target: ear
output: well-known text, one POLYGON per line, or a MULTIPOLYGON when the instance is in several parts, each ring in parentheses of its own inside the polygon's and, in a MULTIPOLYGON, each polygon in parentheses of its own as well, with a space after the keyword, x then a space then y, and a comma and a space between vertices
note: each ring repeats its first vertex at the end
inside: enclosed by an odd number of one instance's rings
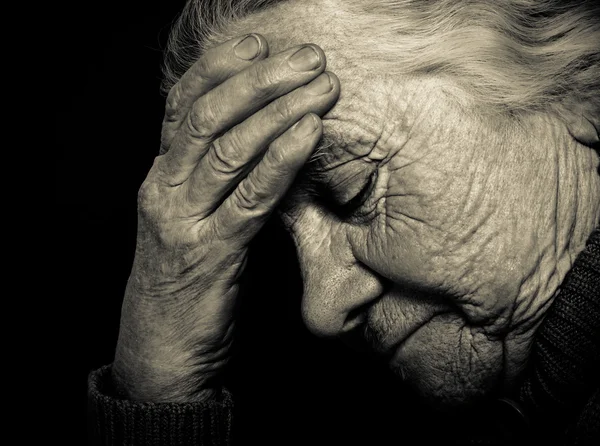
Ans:
POLYGON ((600 148, 600 114, 597 109, 589 104, 590 106, 581 105, 569 108, 561 113, 569 132, 573 138, 582 144, 596 149, 600 148))
POLYGON ((596 125, 588 118, 582 115, 573 115, 567 116, 566 120, 567 127, 571 136, 579 142, 590 147, 597 148, 600 141, 599 132, 600 126, 597 121, 596 125))

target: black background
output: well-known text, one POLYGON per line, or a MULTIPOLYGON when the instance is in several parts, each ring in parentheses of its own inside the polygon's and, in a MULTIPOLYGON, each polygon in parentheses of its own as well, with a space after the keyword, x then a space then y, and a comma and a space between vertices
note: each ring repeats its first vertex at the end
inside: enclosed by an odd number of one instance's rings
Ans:
MULTIPOLYGON (((136 221, 136 193, 158 149, 164 99, 159 92, 161 55, 171 22, 185 1, 175 0, 156 2, 106 0, 102 2, 82 2, 55 6, 56 20, 51 22, 58 40, 55 45, 48 45, 52 56, 48 71, 56 74, 55 140, 57 149, 56 197, 61 223, 56 247, 61 264, 56 266, 57 302, 64 315, 52 322, 52 329, 61 335, 60 340, 51 346, 49 362, 75 391, 74 406, 58 413, 69 437, 62 444, 86 444, 86 388, 88 372, 112 361, 117 338, 121 302, 135 247, 136 221)), ((54 392, 62 397, 61 387, 54 392)))
POLYGON ((82 333, 88 345, 79 353, 81 372, 112 360, 118 329, 120 305, 135 246, 136 216, 136 193, 158 151, 164 99, 159 90, 160 80, 161 49, 168 34, 169 25, 184 2, 180 0, 153 4, 139 1, 121 3, 112 0, 91 6, 85 5, 70 10, 61 46, 65 57, 61 93, 56 120, 56 133, 60 154, 57 179, 58 189, 57 197, 66 215, 67 230, 65 235, 69 256, 69 278, 78 297, 75 302, 82 317, 82 333))
MULTIPOLYGON (((59 249, 66 260, 58 272, 71 321, 62 349, 70 360, 69 375, 78 395, 72 432, 77 436, 86 422, 86 382, 89 371, 112 361, 117 338, 121 302, 135 247, 136 217, 136 193, 158 151, 164 98, 159 92, 161 55, 170 25, 183 4, 183 0, 152 3, 138 1, 118 2, 113 0, 94 4, 80 4, 66 11, 58 34, 61 39, 56 64, 62 68, 57 90, 56 137, 58 144, 57 198, 65 223, 59 249)), ((421 429, 412 397, 393 380, 385 369, 333 341, 317 339, 307 332, 300 319, 301 280, 294 262, 294 250, 289 239, 276 224, 269 224, 254 243, 248 268, 246 292, 241 298, 238 342, 226 382, 236 400, 235 430, 243 445, 255 439, 261 444, 288 444, 287 437, 300 444, 384 443, 386 438, 406 439, 421 429)))
MULTIPOLYGON (((64 335, 52 347, 46 365, 57 371, 75 391, 75 402, 66 410, 60 409, 44 394, 36 402, 43 414, 53 410, 61 420, 55 427, 68 431, 64 437, 50 430, 47 443, 84 444, 86 433, 86 388, 88 372, 112 361, 117 339, 121 303, 134 252, 136 231, 136 193, 158 151, 164 99, 159 91, 161 58, 170 25, 185 1, 167 0, 156 2, 109 0, 58 5, 55 34, 59 40, 56 45, 36 44, 49 46, 53 58, 46 69, 56 76, 54 105, 56 152, 55 201, 61 223, 57 233, 56 296, 41 296, 57 303, 65 318, 52 319, 52 330, 64 335)), ((287 235, 271 222, 253 244, 244 293, 240 298, 238 336, 235 353, 226 377, 226 384, 232 391, 236 402, 235 429, 238 444, 430 444, 427 439, 446 435, 449 429, 472 431, 479 424, 461 414, 433 418, 418 405, 413 395, 398 383, 382 365, 331 340, 318 339, 306 331, 300 318, 301 281, 294 260, 294 249, 287 235)), ((56 383, 52 393, 61 394, 64 388, 56 383)), ((47 380, 34 388, 47 391, 47 380)))

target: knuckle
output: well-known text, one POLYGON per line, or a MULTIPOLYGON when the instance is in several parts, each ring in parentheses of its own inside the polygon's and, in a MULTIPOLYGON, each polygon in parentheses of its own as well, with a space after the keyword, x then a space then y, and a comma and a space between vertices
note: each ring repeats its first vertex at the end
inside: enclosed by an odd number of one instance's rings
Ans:
POLYGON ((240 183, 234 192, 236 205, 240 209, 244 211, 263 213, 269 210, 269 195, 254 185, 250 178, 246 178, 246 180, 240 183))
POLYGON ((156 157, 148 175, 145 182, 151 182, 157 185, 167 186, 171 185, 171 181, 169 181, 171 178, 173 173, 173 169, 166 160, 166 156, 164 154, 160 154, 160 155, 156 157))
POLYGON ((268 162, 272 169, 279 171, 286 165, 290 164, 290 160, 288 159, 287 152, 284 148, 282 144, 271 144, 268 150, 265 154, 266 161, 268 162))
POLYGON ((278 86, 278 80, 272 68, 264 64, 258 63, 253 66, 253 71, 252 92, 254 96, 260 99, 265 99, 271 97, 276 93, 278 86))
POLYGON ((281 121, 285 122, 290 119, 293 113, 293 105, 287 97, 283 97, 273 102, 270 106, 270 111, 273 116, 277 121, 281 121))
POLYGON ((145 187, 146 183, 153 182, 158 178, 165 177, 167 174, 167 169, 164 155, 160 155, 155 157, 153 163, 145 180, 141 187, 145 187))
POLYGON ((216 54, 212 51, 209 51, 201 57, 192 65, 191 73, 196 81, 203 83, 211 83, 215 74, 216 68, 220 65, 221 59, 221 54, 216 54))
POLYGON ((215 72, 214 66, 217 65, 213 57, 209 57, 207 53, 205 55, 197 60, 193 66, 191 70, 194 78, 197 82, 204 83, 211 83, 211 73, 215 72))
POLYGON ((175 136, 175 131, 168 126, 164 125, 162 129, 161 134, 161 142, 159 151, 159 155, 162 155, 168 151, 175 136))
POLYGON ((188 129, 192 137, 203 139, 210 139, 214 137, 215 131, 211 118, 212 114, 210 111, 210 107, 205 106, 199 107, 201 106, 194 105, 194 106, 188 115, 188 129))
POLYGON ((306 162, 305 150, 298 150, 300 147, 297 141, 291 141, 288 139, 288 135, 285 134, 270 145, 268 150, 265 155, 272 169, 282 176, 291 174, 301 168, 306 162))
POLYGON ((156 207, 158 202, 160 202, 160 187, 156 182, 146 179, 139 188, 137 196, 138 211, 145 216, 153 218, 156 216, 156 207))
POLYGON ((223 147, 223 150, 227 150, 226 154, 228 155, 228 158, 232 158, 235 160, 242 160, 245 150, 244 150, 247 145, 244 141, 243 130, 234 128, 222 136, 217 140, 219 145, 223 147))
POLYGON ((225 145, 221 138, 214 141, 208 157, 209 162, 212 169, 217 172, 226 175, 236 174, 242 169, 244 165, 239 159, 239 151, 234 148, 235 145, 227 144, 225 145))
POLYGON ((170 122, 175 121, 179 114, 179 105, 181 101, 181 86, 179 82, 170 89, 166 99, 165 116, 165 121, 170 122))

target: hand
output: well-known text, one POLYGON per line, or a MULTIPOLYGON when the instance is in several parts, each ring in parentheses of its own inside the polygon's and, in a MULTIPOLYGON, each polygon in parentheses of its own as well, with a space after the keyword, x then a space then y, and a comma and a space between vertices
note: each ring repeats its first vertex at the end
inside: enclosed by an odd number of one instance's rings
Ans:
POLYGON ((247 255, 248 244, 269 217, 292 183, 296 174, 310 156, 322 133, 321 116, 331 108, 339 96, 339 80, 331 73, 324 73, 326 61, 323 51, 317 45, 297 46, 270 57, 264 36, 253 35, 247 39, 237 38, 209 50, 184 75, 168 94, 163 130, 161 151, 140 189, 138 199, 138 229, 136 253, 123 304, 120 333, 113 370, 116 383, 127 396, 135 400, 180 402, 205 398, 211 394, 211 379, 217 377, 228 359, 234 324, 232 313, 247 255))

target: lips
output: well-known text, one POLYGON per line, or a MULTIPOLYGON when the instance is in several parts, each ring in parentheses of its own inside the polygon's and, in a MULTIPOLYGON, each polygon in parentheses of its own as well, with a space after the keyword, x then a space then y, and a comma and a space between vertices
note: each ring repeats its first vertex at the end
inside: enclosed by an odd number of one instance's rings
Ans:
POLYGON ((415 333, 430 322, 433 318, 443 313, 436 313, 424 321, 415 322, 414 324, 408 324, 401 329, 394 332, 388 332, 384 334, 377 333, 374 329, 367 324, 365 328, 365 335, 373 350, 379 354, 390 358, 395 355, 398 349, 415 333))
POLYGON ((451 306, 440 301, 439 297, 417 291, 402 289, 396 287, 370 307, 365 323, 359 327, 364 340, 371 350, 385 357, 391 358, 406 340, 440 314, 448 313, 453 311, 451 306))

